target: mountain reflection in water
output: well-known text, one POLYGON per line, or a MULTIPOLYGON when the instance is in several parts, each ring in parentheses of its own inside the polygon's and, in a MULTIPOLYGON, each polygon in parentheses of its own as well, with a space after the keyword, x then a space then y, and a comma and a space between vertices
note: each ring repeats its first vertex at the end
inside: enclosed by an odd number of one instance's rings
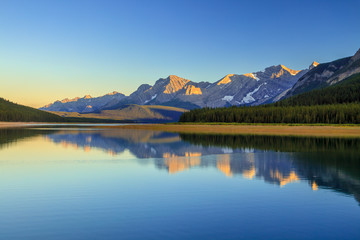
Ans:
POLYGON ((217 169, 223 174, 228 177, 240 176, 247 179, 261 179, 265 182, 278 185, 282 187, 290 183, 301 181, 307 181, 311 189, 316 190, 320 188, 326 188, 346 194, 353 195, 358 202, 360 202, 360 138, 320 138, 238 135, 190 134, 182 134, 153 131, 124 129, 110 130, 103 129, 99 130, 21 130, 1 130, 0 147, 17 141, 17 135, 19 139, 42 134, 44 139, 64 147, 70 147, 88 152, 94 149, 99 149, 115 157, 127 150, 139 159, 151 158, 157 168, 166 170, 172 175, 193 168, 208 168, 217 169))

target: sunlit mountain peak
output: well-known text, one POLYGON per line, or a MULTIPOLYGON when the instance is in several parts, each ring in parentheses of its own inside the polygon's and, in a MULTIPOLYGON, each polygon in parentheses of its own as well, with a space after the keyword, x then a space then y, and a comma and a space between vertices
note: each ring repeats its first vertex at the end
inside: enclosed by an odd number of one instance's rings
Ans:
POLYGON ((231 81, 231 77, 235 75, 236 74, 228 74, 220 80, 217 84, 217 85, 226 84, 230 83, 231 81))
POLYGON ((311 65, 309 67, 310 70, 318 66, 320 64, 318 62, 314 61, 313 61, 311 65))

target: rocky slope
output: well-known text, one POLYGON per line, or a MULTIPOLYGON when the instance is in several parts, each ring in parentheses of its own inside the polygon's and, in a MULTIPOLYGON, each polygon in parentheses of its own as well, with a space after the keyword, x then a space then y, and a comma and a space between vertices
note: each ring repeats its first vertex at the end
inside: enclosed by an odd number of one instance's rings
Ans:
POLYGON ((303 106, 326 105, 339 104, 360 103, 360 73, 356 73, 338 83, 320 89, 316 89, 289 97, 276 103, 276 105, 281 106, 303 106))
POLYGON ((208 87, 201 106, 215 107, 219 107, 233 105, 258 105, 266 102, 288 90, 296 83, 299 78, 305 74, 308 70, 297 71, 288 68, 282 65, 278 65, 276 66, 269 67, 262 71, 241 75, 234 74, 228 75, 208 87))
POLYGON ((331 62, 320 64, 315 68, 310 66, 310 71, 301 77, 291 90, 290 89, 284 97, 285 98, 315 89, 321 88, 335 84, 347 78, 352 75, 360 72, 360 48, 354 56, 340 59, 331 62))

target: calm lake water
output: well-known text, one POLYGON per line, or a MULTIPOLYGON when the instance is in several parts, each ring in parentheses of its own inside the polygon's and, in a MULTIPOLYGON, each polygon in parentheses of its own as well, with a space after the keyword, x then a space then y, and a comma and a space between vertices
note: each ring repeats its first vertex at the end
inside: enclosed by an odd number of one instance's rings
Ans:
POLYGON ((0 129, 0 239, 197 239, 360 239, 360 139, 313 138, 295 137, 246 136, 180 134, 138 130, 116 130, 55 127, 47 128, 41 126, 33 129, 0 129))

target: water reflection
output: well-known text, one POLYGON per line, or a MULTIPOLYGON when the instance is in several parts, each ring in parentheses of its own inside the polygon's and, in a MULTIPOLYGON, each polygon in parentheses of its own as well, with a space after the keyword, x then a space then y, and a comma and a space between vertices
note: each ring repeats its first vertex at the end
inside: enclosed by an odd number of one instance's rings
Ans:
POLYGON ((93 149, 100 149, 105 153, 115 157, 127 150, 138 159, 151 158, 157 168, 161 170, 166 170, 171 175, 195 168, 206 169, 216 169, 227 177, 235 177, 239 176, 251 180, 260 179, 266 182, 283 187, 289 184, 302 181, 306 181, 310 188, 315 191, 322 187, 346 194, 353 195, 360 203, 360 139, 354 138, 320 138, 230 135, 183 134, 169 133, 154 131, 120 129, 116 130, 106 130, 102 129, 94 130, 48 130, 21 129, 11 130, 1 130, 0 148, 22 139, 42 135, 45 141, 51 142, 66 148, 80 149, 89 153, 93 149))
POLYGON ((203 159, 199 158, 177 157, 169 159, 157 159, 155 160, 157 167, 167 169, 170 173, 174 173, 188 169, 192 167, 212 167, 217 169, 228 177, 242 176, 242 177, 250 180, 255 179, 262 179, 266 182, 278 185, 282 187, 290 183, 299 181, 301 179, 305 179, 299 171, 298 171, 294 161, 294 155, 286 153, 264 152, 259 152, 255 153, 221 154, 203 159))
POLYGON ((49 133, 53 133, 53 131, 45 130, 39 131, 35 131, 31 129, 20 128, 10 129, 6 128, 4 129, 0 129, 0 149, 2 148, 11 146, 11 144, 15 143, 24 139, 26 139, 32 137, 43 135, 49 133))
POLYGON ((126 150, 128 150, 138 158, 155 158, 174 159, 178 157, 186 157, 191 158, 197 156, 222 153, 221 148, 218 148, 197 146, 191 143, 182 141, 179 134, 151 131, 135 130, 122 129, 120 130, 78 131, 59 131, 46 135, 45 139, 61 145, 65 147, 71 147, 84 149, 86 151, 90 151, 90 149, 101 149, 105 152, 114 156, 121 154, 126 150))
POLYGON ((356 138, 329 138, 297 137, 261 136, 239 135, 180 134, 183 140, 199 146, 230 147, 235 151, 240 150, 253 149, 264 152, 255 155, 249 154, 240 161, 226 157, 222 160, 218 160, 217 167, 228 176, 238 173, 247 178, 257 177, 262 178, 267 182, 273 183, 283 186, 289 183, 305 179, 314 191, 320 188, 327 188, 347 194, 353 195, 360 204, 360 139, 356 138))

